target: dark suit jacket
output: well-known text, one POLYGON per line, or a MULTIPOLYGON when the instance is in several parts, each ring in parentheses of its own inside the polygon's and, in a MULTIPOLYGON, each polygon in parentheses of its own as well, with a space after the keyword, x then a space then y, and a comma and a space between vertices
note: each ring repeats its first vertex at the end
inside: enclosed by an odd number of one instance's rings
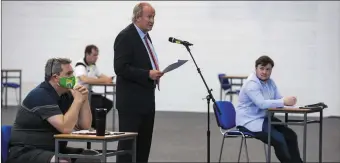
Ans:
MULTIPOLYGON (((134 24, 131 24, 121 31, 116 38, 114 44, 114 69, 117 76, 116 87, 116 108, 121 112, 133 112, 146 113, 155 110, 155 81, 149 78, 149 72, 152 68, 151 62, 149 58, 148 52, 143 43, 134 24)), ((150 42, 151 40, 149 36, 150 42)))

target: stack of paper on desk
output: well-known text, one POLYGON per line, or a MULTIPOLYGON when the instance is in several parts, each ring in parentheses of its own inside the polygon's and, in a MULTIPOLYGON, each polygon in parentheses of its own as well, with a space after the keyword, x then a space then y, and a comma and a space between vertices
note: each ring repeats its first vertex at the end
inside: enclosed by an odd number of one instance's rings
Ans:
MULTIPOLYGON (((77 131, 73 131, 72 134, 88 135, 96 135, 96 130, 81 130, 77 131)), ((119 132, 105 131, 105 135, 117 135, 126 134, 123 132, 119 132)))
POLYGON ((73 131, 72 134, 96 134, 96 130, 80 130, 78 131, 73 131))
MULTIPOLYGON (((72 132, 72 134, 76 134, 87 135, 96 135, 96 130, 78 130, 80 131, 76 131, 72 132)), ((110 135, 114 133, 108 132, 110 131, 105 131, 105 135, 110 135)))
POLYGON ((304 106, 299 105, 295 105, 293 106, 284 106, 284 108, 300 108, 304 106))

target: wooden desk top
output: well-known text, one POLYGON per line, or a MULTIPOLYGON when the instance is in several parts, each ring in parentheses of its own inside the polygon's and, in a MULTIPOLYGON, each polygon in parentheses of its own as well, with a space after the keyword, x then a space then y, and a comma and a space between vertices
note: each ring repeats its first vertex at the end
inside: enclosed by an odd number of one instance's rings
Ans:
POLYGON ((124 133, 126 134, 116 135, 112 135, 98 136, 94 135, 78 134, 60 134, 54 135, 54 138, 65 139, 76 139, 97 140, 104 140, 115 139, 129 137, 133 137, 138 135, 138 133, 126 132, 124 133))
POLYGON ((234 79, 245 79, 249 76, 241 75, 226 75, 228 76, 224 76, 223 78, 234 79))
POLYGON ((107 84, 88 84, 91 86, 116 86, 116 83, 109 83, 107 84))
POLYGON ((304 113, 308 112, 306 113, 318 112, 322 110, 321 108, 319 109, 315 109, 303 108, 299 108, 292 106, 293 107, 277 108, 269 108, 268 111, 271 112, 275 112, 290 113, 304 113))

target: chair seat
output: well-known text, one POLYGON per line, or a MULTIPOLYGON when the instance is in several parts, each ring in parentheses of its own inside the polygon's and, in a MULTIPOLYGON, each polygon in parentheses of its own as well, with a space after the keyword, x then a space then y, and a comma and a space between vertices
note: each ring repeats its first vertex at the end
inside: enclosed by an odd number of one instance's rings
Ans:
POLYGON ((15 88, 19 88, 21 86, 19 84, 10 82, 5 82, 7 83, 3 83, 1 84, 5 87, 15 88))
POLYGON ((8 154, 8 149, 11 133, 11 129, 12 127, 8 125, 3 125, 1 129, 1 162, 6 162, 8 154))
POLYGON ((235 94, 239 94, 240 90, 236 90, 234 91, 230 91, 226 92, 226 95, 235 94))
POLYGON ((225 136, 240 136, 243 134, 241 134, 242 132, 245 136, 250 137, 254 137, 254 134, 250 132, 244 132, 237 130, 232 130, 225 132, 228 134, 225 136))

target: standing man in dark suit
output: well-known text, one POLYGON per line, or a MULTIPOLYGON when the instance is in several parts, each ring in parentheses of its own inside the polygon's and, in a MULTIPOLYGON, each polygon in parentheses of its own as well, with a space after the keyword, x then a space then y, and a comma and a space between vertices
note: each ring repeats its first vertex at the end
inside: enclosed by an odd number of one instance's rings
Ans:
MULTIPOLYGON (((122 132, 138 132, 136 162, 148 162, 152 139, 155 113, 155 90, 156 86, 159 86, 159 80, 163 74, 159 69, 157 56, 150 37, 148 33, 152 28, 154 23, 155 11, 151 5, 147 3, 139 3, 134 7, 133 12, 132 23, 120 32, 116 38, 114 44, 114 69, 117 76, 116 86, 116 106, 119 116, 119 130, 122 132)), ((132 141, 125 140, 119 142, 118 147, 119 150, 128 149, 132 149, 132 141)), ((117 162, 131 162, 132 160, 131 155, 123 155, 117 156, 117 162)))

